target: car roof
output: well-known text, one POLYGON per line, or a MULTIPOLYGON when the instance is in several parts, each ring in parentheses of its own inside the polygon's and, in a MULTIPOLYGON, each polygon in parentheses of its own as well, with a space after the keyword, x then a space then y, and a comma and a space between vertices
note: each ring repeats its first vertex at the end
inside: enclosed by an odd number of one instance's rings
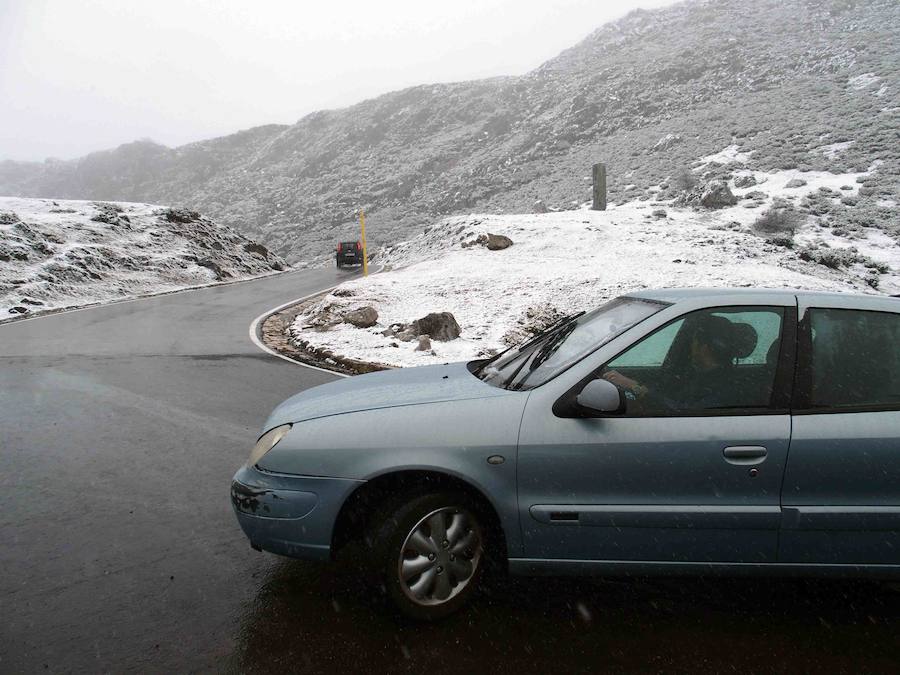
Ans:
POLYGON ((851 298, 860 300, 864 302, 873 300, 880 301, 896 299, 890 296, 873 294, 825 292, 785 288, 757 288, 701 287, 699 288, 675 288, 649 289, 628 293, 628 297, 672 303, 701 298, 715 299, 716 297, 737 295, 749 297, 778 295, 785 296, 797 296, 801 298, 816 299, 839 298, 844 299, 851 298))

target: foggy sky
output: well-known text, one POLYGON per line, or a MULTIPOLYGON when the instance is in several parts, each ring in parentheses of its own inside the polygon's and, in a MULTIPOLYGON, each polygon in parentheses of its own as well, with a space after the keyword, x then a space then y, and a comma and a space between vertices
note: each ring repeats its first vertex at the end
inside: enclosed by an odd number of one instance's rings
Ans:
POLYGON ((255 2, 231 0, 0 0, 0 159, 70 158, 144 137, 172 146, 268 123, 292 123, 313 110, 346 106, 388 91, 417 84, 523 74, 582 39, 600 25, 636 7, 658 7, 673 0, 454 0, 442 3, 419 0, 318 0, 259 0, 255 2))

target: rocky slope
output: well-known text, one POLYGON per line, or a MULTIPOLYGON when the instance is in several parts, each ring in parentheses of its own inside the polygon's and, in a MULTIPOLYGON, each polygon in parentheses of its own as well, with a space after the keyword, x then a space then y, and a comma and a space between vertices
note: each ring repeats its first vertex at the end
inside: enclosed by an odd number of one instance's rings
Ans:
POLYGON ((0 198, 0 321, 42 311, 98 303, 273 273, 287 268, 285 261, 259 244, 194 212, 136 203, 116 203, 8 198, 0 198))
POLYGON ((453 84, 427 85, 388 94, 346 109, 315 113, 288 127, 268 126, 173 149, 142 141, 73 161, 38 164, 0 163, 0 193, 185 203, 262 240, 294 260, 325 253, 335 240, 353 233, 356 208, 367 206, 369 229, 375 244, 401 240, 441 215, 476 211, 523 211, 539 198, 553 208, 571 208, 590 197, 590 164, 606 160, 612 201, 650 198, 646 187, 661 184, 673 194, 679 174, 693 168, 698 175, 729 177, 734 156, 748 160, 741 166, 758 171, 797 170, 864 171, 876 160, 883 164, 859 193, 855 220, 840 210, 827 216, 833 226, 878 225, 894 236, 900 228, 900 7, 895 0, 695 0, 655 11, 639 11, 595 31, 587 39, 525 76, 453 84), (733 152, 697 166, 696 160, 732 145, 733 152))

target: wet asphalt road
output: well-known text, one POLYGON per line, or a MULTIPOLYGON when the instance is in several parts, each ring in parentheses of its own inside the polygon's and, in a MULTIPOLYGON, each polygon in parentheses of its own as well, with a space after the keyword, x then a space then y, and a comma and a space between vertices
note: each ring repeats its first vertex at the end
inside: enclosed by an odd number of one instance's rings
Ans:
POLYGON ((395 618, 356 577, 350 556, 326 567, 252 552, 234 520, 228 500, 229 479, 245 458, 269 409, 293 392, 328 381, 331 375, 292 365, 263 353, 248 340, 248 323, 266 309, 333 284, 347 274, 317 269, 263 280, 137 301, 0 326, 0 672, 246 671, 355 672, 573 672, 577 671, 710 672, 897 672, 900 668, 900 591, 874 583, 826 581, 675 579, 642 580, 520 579, 496 581, 471 609, 436 625, 418 625, 395 618))

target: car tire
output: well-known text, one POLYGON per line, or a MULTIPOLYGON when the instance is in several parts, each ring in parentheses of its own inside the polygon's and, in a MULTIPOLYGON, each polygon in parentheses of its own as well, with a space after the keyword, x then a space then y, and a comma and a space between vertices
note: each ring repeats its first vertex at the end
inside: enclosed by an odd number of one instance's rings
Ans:
POLYGON ((339 270, 342 266, 342 264, 340 260, 338 260, 337 263, 337 267, 339 270))
POLYGON ((455 612, 470 601, 477 591, 486 566, 487 530, 486 523, 476 503, 465 493, 449 491, 423 494, 411 493, 390 503, 375 519, 368 540, 371 561, 376 578, 392 603, 401 613, 413 619, 431 621, 443 618, 455 612))

